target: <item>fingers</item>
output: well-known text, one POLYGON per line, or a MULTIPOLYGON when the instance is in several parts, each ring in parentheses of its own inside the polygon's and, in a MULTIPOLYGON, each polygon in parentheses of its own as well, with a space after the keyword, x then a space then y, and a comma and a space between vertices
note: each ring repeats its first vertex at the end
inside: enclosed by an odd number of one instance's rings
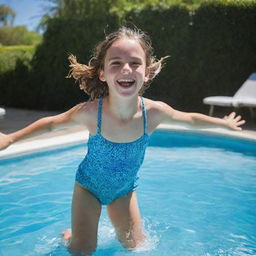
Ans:
POLYGON ((241 125, 245 124, 246 121, 244 120, 242 120, 236 123, 237 126, 241 126, 241 125))
POLYGON ((226 120, 230 119, 234 119, 236 115, 236 113, 234 112, 230 113, 229 115, 225 115, 223 119, 226 120))
POLYGON ((245 123, 245 120, 240 120, 242 119, 241 115, 236 116, 236 114, 237 113, 233 112, 231 113, 227 116, 224 117, 225 120, 229 119, 233 119, 235 122, 240 123, 242 123, 240 125, 245 123))
POLYGON ((235 121, 239 122, 237 121, 241 120, 241 116, 239 114, 236 118, 235 116, 235 121))
POLYGON ((228 127, 234 130, 240 131, 243 129, 240 126, 246 123, 246 121, 242 119, 241 115, 236 116, 236 114, 237 113, 233 112, 228 115, 229 116, 224 116, 224 118, 223 118, 227 123, 228 127))
POLYGON ((228 118, 233 118, 231 119, 235 118, 236 114, 237 113, 233 112, 229 114, 228 118))

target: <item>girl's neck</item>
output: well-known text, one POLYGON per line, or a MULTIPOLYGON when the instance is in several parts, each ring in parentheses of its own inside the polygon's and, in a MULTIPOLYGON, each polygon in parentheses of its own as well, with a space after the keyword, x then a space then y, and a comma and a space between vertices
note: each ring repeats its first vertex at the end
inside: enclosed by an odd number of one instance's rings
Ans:
POLYGON ((131 119, 138 110, 139 104, 139 97, 135 97, 127 99, 125 99, 114 97, 109 95, 106 99, 107 106, 106 106, 109 112, 114 116, 119 119, 123 120, 127 120, 131 119))

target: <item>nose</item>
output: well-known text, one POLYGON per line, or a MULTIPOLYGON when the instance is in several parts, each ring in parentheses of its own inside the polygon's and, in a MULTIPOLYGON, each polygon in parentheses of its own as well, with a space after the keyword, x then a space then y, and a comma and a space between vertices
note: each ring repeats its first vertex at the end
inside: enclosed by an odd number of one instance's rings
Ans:
POLYGON ((122 68, 121 73, 124 74, 129 74, 131 72, 131 68, 129 64, 130 63, 125 63, 122 68))

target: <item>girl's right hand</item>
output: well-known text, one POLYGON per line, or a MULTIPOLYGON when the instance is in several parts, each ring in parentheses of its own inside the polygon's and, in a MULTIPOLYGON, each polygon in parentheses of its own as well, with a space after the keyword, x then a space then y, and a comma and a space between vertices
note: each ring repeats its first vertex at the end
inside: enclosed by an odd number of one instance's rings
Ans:
POLYGON ((3 133, 0 133, 0 150, 2 150, 6 148, 12 144, 12 140, 11 140, 10 136, 3 133))

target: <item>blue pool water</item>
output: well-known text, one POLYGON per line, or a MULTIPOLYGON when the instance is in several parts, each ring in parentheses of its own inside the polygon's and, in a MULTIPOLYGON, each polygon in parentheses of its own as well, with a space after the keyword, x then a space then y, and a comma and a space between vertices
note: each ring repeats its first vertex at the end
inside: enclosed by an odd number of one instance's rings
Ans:
MULTIPOLYGON (((137 251, 126 251, 116 240, 114 230, 104 209, 100 220, 98 249, 94 255, 135 256, 163 256, 229 256, 256 255, 256 142, 228 139, 224 137, 212 137, 188 133, 172 132, 156 132, 152 137, 140 175, 138 191, 138 198, 144 225, 147 235, 147 240, 137 251)), ((69 255, 60 238, 59 233, 70 226, 70 210, 73 184, 76 167, 83 158, 87 149, 85 144, 65 149, 0 161, 1 176, 0 181, 0 255, 17 256, 51 255, 62 256, 69 255)))

